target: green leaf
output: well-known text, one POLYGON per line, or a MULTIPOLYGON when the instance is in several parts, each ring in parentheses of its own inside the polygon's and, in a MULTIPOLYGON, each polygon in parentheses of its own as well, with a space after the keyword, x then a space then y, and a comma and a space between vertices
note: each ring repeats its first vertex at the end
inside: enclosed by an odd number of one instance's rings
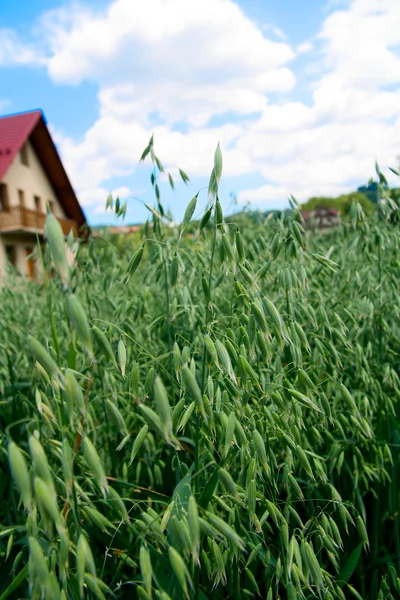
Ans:
POLYGON ((73 342, 71 341, 69 345, 69 348, 67 362, 68 368, 74 370, 76 369, 76 362, 77 354, 76 349, 74 346, 73 342))
POLYGON ((27 577, 28 575, 28 564, 26 564, 16 577, 15 577, 11 583, 3 593, 0 597, 0 600, 6 600, 19 586, 27 577))
POLYGON ((202 492, 198 501, 198 504, 201 508, 206 509, 212 497, 219 480, 219 475, 218 468, 215 468, 214 472, 210 479, 207 482, 202 492))
POLYGON ((357 566, 361 555, 363 544, 361 543, 355 548, 346 562, 337 578, 338 583, 341 588, 348 582, 357 566))

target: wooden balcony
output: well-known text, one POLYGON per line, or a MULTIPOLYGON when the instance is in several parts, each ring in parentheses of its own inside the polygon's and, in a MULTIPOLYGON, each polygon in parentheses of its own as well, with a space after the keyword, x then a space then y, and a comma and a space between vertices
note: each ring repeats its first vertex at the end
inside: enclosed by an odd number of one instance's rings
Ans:
MULTIPOLYGON (((43 234, 44 230, 46 214, 19 206, 12 206, 5 210, 0 210, 0 233, 12 233, 20 231, 43 234)), ((78 232, 78 227, 76 222, 72 220, 63 218, 58 218, 63 231, 64 235, 68 235, 68 234, 72 228, 76 236, 78 232)))

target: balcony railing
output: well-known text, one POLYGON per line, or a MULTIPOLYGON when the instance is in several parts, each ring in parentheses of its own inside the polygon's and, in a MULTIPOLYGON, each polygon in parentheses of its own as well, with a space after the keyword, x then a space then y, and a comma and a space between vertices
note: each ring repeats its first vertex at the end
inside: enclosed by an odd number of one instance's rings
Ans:
MULTIPOLYGON (((46 215, 37 211, 18 206, 13 206, 5 210, 0 210, 0 232, 6 232, 27 231, 42 234, 44 230, 46 215)), ((61 218, 58 218, 64 234, 67 236, 71 229, 77 234, 78 230, 77 223, 73 220, 61 218)))

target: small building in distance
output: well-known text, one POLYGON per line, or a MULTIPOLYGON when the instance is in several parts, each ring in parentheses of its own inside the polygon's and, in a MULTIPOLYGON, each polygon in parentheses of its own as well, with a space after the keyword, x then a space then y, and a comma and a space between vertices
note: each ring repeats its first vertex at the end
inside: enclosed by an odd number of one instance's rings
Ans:
POLYGON ((103 236, 109 234, 115 236, 127 236, 132 235, 140 231, 143 226, 137 224, 135 225, 125 225, 113 226, 105 225, 101 226, 96 226, 92 228, 91 233, 94 238, 103 236))
POLYGON ((40 268, 32 254, 36 246, 38 237, 39 241, 43 241, 46 210, 47 204, 59 221, 66 237, 72 229, 77 236, 88 230, 86 218, 66 173, 41 111, 37 110, 8 116, 0 117, 0 275, 5 274, 8 262, 15 266, 21 274, 34 278, 40 268))
POLYGON ((337 208, 320 206, 313 210, 309 211, 303 211, 302 215, 307 229, 323 231, 339 225, 340 221, 340 214, 337 208))
POLYGON ((129 234, 136 233, 141 230, 140 229, 140 225, 124 225, 120 226, 115 226, 110 228, 110 233, 113 234, 121 234, 125 235, 129 234))

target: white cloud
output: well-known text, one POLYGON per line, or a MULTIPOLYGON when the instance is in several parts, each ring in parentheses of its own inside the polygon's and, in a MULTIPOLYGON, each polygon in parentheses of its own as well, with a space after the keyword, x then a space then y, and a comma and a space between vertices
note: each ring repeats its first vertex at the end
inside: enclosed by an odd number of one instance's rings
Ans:
POLYGON ((191 1, 188 11, 188 0, 148 0, 144 4, 127 0, 114 0, 104 14, 96 15, 73 13, 70 25, 66 30, 65 15, 63 11, 60 25, 56 12, 46 21, 50 32, 53 21, 55 34, 52 38, 52 56, 49 62, 50 74, 59 81, 75 82, 85 77, 104 83, 121 79, 121 73, 135 74, 136 81, 147 81, 149 73, 156 69, 158 78, 162 80, 177 78, 180 82, 184 77, 188 82, 202 80, 237 79, 242 74, 257 73, 262 69, 271 70, 283 64, 293 57, 293 52, 287 44, 273 42, 263 36, 259 28, 247 18, 237 4, 230 0, 204 0, 200 3, 191 1))
MULTIPOLYGON (((72 85, 88 78, 98 86, 99 117, 79 142, 60 135, 56 137, 68 170, 86 206, 99 206, 108 179, 134 174, 138 159, 150 136, 154 132, 157 152, 169 168, 182 167, 191 176, 209 176, 215 147, 219 140, 224 152, 224 177, 256 173, 264 177, 267 183, 259 188, 240 192, 239 199, 267 205, 283 203, 290 193, 304 200, 310 195, 333 194, 348 191, 371 176, 376 156, 382 165, 394 165, 400 150, 400 28, 400 3, 395 0, 356 0, 333 4, 317 35, 292 50, 289 43, 270 41, 267 29, 249 20, 234 0, 148 0, 142 3, 125 0, 114 0, 105 11, 87 10, 78 5, 74 10, 51 11, 42 19, 40 30, 47 46, 46 66, 53 81, 72 85), (305 81, 311 96, 309 103, 298 99, 295 74, 290 67, 290 59, 302 54, 303 69, 314 81, 305 81), (210 127, 210 119, 223 118, 226 124, 210 127)), ((31 61, 31 51, 21 45, 21 61, 31 61)))
POLYGON ((64 11, 52 11, 44 20, 44 28, 50 44, 49 74, 57 82, 76 83, 85 78, 93 80, 99 85, 100 118, 87 132, 79 144, 61 135, 57 138, 66 166, 78 188, 96 188, 106 177, 121 176, 134 172, 139 157, 150 136, 154 131, 158 154, 169 161, 168 166, 180 165, 193 176, 210 174, 215 144, 220 140, 226 151, 226 174, 252 170, 250 162, 235 149, 235 142, 243 133, 245 124, 206 128, 208 121, 216 115, 235 114, 242 118, 262 111, 267 104, 267 92, 288 91, 295 85, 294 75, 285 64, 295 55, 288 44, 269 40, 254 23, 247 18, 237 4, 230 0, 206 0, 191 5, 191 10, 187 11, 187 0, 151 0, 145 3, 117 0, 110 4, 106 12, 98 15, 83 11, 72 11, 70 16, 64 11), (176 122, 185 123, 189 128, 189 135, 173 130, 176 122), (154 126, 152 115, 165 125, 154 126))
POLYGON ((10 104, 10 100, 5 98, 0 98, 0 112, 3 112, 10 104))
MULTIPOLYGON (((239 192, 238 197, 239 204, 245 204, 249 203, 253 206, 262 209, 282 209, 288 206, 288 199, 292 192, 290 186, 279 186, 271 184, 267 184, 258 188, 251 189, 246 189, 239 192)), ((303 202, 309 198, 315 196, 336 196, 350 191, 347 187, 333 184, 325 184, 299 188, 295 197, 298 201, 303 202)))
MULTIPOLYGON (((164 67, 157 86, 140 71, 133 85, 110 77, 108 61, 114 61, 129 42, 133 30, 138 34, 147 8, 140 9, 134 24, 127 18, 135 12, 124 0, 119 0, 110 7, 107 16, 82 23, 68 34, 50 63, 50 71, 54 77, 73 81, 94 71, 100 86, 101 117, 77 146, 67 139, 64 151, 80 183, 99 184, 99 173, 107 173, 111 176, 132 172, 133 157, 138 157, 150 134, 149 115, 156 112, 166 123, 153 128, 159 154, 180 165, 191 175, 209 175, 215 143, 220 140, 224 153, 224 176, 230 176, 255 172, 263 175, 269 183, 255 190, 239 193, 240 198, 267 205, 272 202, 281 205, 291 192, 303 201, 310 195, 343 193, 368 178, 372 173, 375 156, 384 164, 393 164, 400 149, 400 118, 396 119, 400 102, 400 30, 394 25, 400 21, 400 4, 387 0, 355 0, 344 8, 336 10, 326 18, 317 37, 320 57, 316 64, 318 76, 313 83, 313 102, 309 105, 295 100, 295 92, 288 96, 294 83, 294 74, 283 64, 292 56, 288 45, 277 43, 275 59, 268 55, 273 46, 231 1, 219 3, 215 17, 211 17, 209 0, 197 6, 194 17, 185 15, 186 28, 180 16, 176 21, 166 16, 150 31, 145 26, 139 37, 150 53, 142 61, 152 73, 164 67), (228 111, 240 119, 219 127, 205 127, 210 117, 228 111), (268 92, 274 89, 286 90, 286 100, 279 103, 268 102, 268 92), (106 67, 103 54, 97 59, 95 49, 100 39, 98 27, 105 36, 106 67), (125 22, 120 35, 109 44, 106 31, 113 33, 123 14, 125 22), (179 120, 187 123, 188 133, 173 131, 173 123, 179 120), (208 41, 205 56, 192 44, 206 37, 208 41), (218 33, 213 25, 225 21, 226 35, 218 33), (155 43, 165 45, 165 53, 153 52, 155 43), (219 85, 215 85, 215 75, 226 70, 219 85), (260 67, 259 52, 265 57, 267 69, 260 67), (237 49, 249 48, 239 60, 237 49), (181 54, 175 64, 171 62, 177 53, 181 54), (233 46, 227 37, 237 40, 233 46), (381 89, 390 83, 392 89, 381 89), (185 36, 189 29, 192 39, 185 36), (245 115, 257 115, 250 120, 245 115)), ((297 53, 311 52, 311 41, 296 47, 297 53)), ((180 0, 170 0, 170 6, 178 6, 180 0)), ((158 0, 153 0, 148 6, 158 7, 158 0)))
POLYGON ((118 198, 123 199, 127 198, 132 195, 132 194, 131 190, 127 187, 126 186, 123 186, 116 188, 112 191, 112 195, 115 197, 120 197, 118 198))
POLYGON ((284 132, 288 131, 292 133, 297 130, 310 127, 316 121, 316 116, 312 109, 299 102, 287 102, 283 104, 275 104, 267 105, 258 120, 254 128, 258 131, 265 132, 284 132))
POLYGON ((349 8, 336 11, 325 20, 319 38, 326 43, 326 66, 334 68, 335 82, 339 85, 346 85, 350 87, 361 86, 365 89, 373 89, 377 86, 398 83, 400 79, 400 56, 399 52, 400 38, 400 31, 398 25, 400 21, 400 4, 394 0, 353 0, 349 8))
POLYGON ((255 207, 259 206, 263 208, 267 208, 269 204, 275 208, 283 208, 286 204, 289 193, 290 193, 286 187, 279 186, 271 184, 267 184, 258 188, 241 190, 237 197, 239 204, 245 204, 249 203, 255 207))
POLYGON ((306 41, 302 43, 298 45, 297 45, 295 49, 297 54, 303 54, 311 51, 312 49, 313 51, 314 46, 310 41, 306 41))
POLYGON ((27 65, 40 65, 44 66, 46 63, 44 55, 36 45, 25 44, 14 30, 5 28, 0 28, 0 66, 27 65))
POLYGON ((275 35, 283 40, 287 40, 287 36, 283 30, 277 27, 274 27, 273 30, 273 32, 275 35))
POLYGON ((84 207, 88 207, 102 203, 105 205, 106 199, 110 191, 105 188, 86 188, 77 194, 80 202, 84 207))
POLYGON ((188 11, 188 0, 148 0, 142 3, 125 0, 114 0, 104 14, 72 13, 69 23, 64 10, 60 14, 54 11, 46 19, 46 29, 50 45, 48 71, 54 81, 65 83, 77 83, 85 78, 99 83, 102 114, 111 115, 123 112, 125 117, 146 123, 149 113, 156 113, 167 122, 185 121, 196 126, 204 126, 212 116, 230 111, 241 115, 260 111, 266 104, 266 92, 291 90, 295 82, 293 73, 284 66, 295 55, 288 44, 269 40, 232 0, 204 0, 200 3, 191 1, 188 11))
POLYGON ((124 199, 130 196, 131 192, 129 188, 124 186, 118 188, 112 189, 107 189, 103 187, 97 188, 87 189, 87 188, 79 193, 79 199, 83 206, 88 206, 102 202, 105 204, 108 195, 111 193, 113 197, 119 197, 120 199, 124 199))
MULTIPOLYGON (((260 119, 236 144, 243 152, 251 156, 252 162, 270 183, 253 190, 247 190, 238 195, 242 201, 251 200, 259 205, 279 204, 279 198, 293 192, 301 201, 312 195, 331 195, 350 191, 374 174, 373 165, 376 156, 382 166, 395 166, 400 152, 400 31, 396 24, 400 21, 400 4, 391 0, 356 0, 333 13, 325 19, 318 37, 322 59, 314 63, 315 73, 320 73, 313 83, 313 102, 309 107, 299 102, 289 102, 279 105, 267 105, 260 119)), ((395 185, 400 183, 392 178, 395 185)))
POLYGON ((105 214, 106 212, 105 208, 107 196, 111 193, 114 199, 118 197, 123 200, 133 195, 130 189, 125 186, 124 186, 113 189, 108 189, 104 187, 92 188, 87 188, 82 190, 77 194, 79 201, 84 208, 89 208, 93 214, 105 214))

